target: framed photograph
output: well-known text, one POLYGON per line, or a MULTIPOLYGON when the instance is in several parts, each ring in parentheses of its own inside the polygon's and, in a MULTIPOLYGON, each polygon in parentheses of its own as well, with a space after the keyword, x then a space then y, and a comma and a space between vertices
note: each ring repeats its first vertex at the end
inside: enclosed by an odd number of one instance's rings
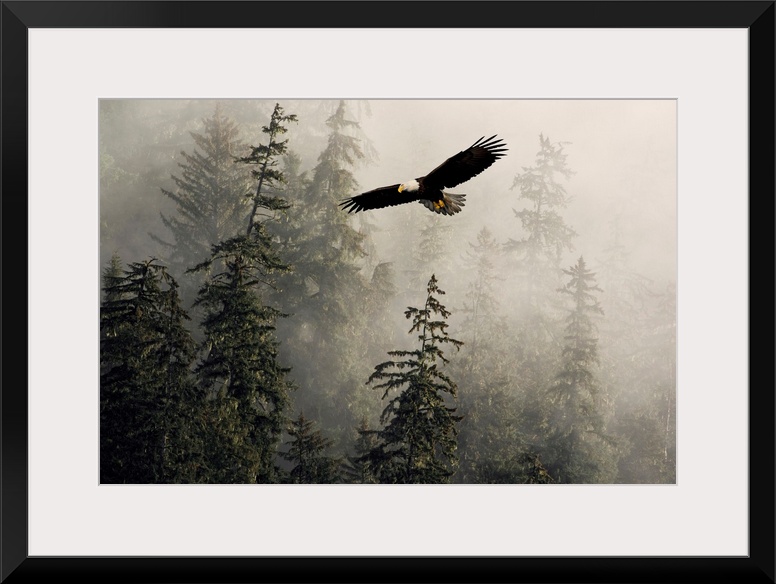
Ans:
MULTIPOLYGON (((2 133, 5 329, 2 399, 2 580, 11 583, 75 578, 83 582, 419 581, 440 582, 774 582, 773 218, 774 214, 774 1, 622 2, 74 2, 2 1, 2 133), (266 415, 267 440, 288 445, 279 467, 257 456, 251 466, 217 465, 238 441, 232 421, 244 403, 273 413, 281 407, 237 385, 225 388, 218 322, 216 291, 248 245, 263 245, 263 277, 305 324, 282 337, 278 361, 294 370, 299 416, 289 427, 266 415), (175 421, 179 401, 126 400, 122 384, 106 408, 105 335, 126 341, 121 323, 133 270, 160 274, 158 280, 196 309, 194 337, 212 349, 195 370, 209 403, 198 414, 220 438, 200 444, 196 461, 186 454, 197 437, 175 421), (401 400, 381 418, 390 383, 412 383, 402 371, 445 356, 452 361, 433 387, 455 396, 455 380, 488 369, 488 389, 437 413, 457 429, 457 445, 447 450, 443 428, 429 454, 397 467, 388 424, 400 419, 401 400), (231 159, 224 178, 242 198, 212 224, 238 223, 243 238, 203 237, 210 224, 180 220, 202 192, 203 151, 219 148, 221 139, 231 159), (316 324, 336 317, 334 304, 316 304, 320 289, 356 275, 347 264, 312 254, 322 247, 316 229, 328 220, 343 228, 325 248, 342 254, 352 242, 370 246, 357 266, 369 295, 352 296, 348 338, 316 324), (516 368, 542 367, 541 337, 559 347, 550 395, 555 409, 533 404, 529 375, 509 377, 516 368), (296 265, 329 266, 287 281, 267 250, 282 240, 294 243, 296 265), (158 457, 124 420, 153 419, 166 425, 158 457), (305 469, 294 448, 310 435, 337 454, 305 469), (642 303, 632 312, 597 295, 620 286, 638 287, 640 294, 611 296, 642 303), (262 222, 287 203, 308 221, 272 227, 262 222), (346 401, 332 389, 349 375, 361 385, 346 401), (345 372, 330 367, 344 350, 363 362, 345 372), (535 268, 543 256, 560 280, 541 284, 535 268), (535 326, 498 334, 514 314, 535 326), (412 354, 412 334, 419 329, 436 331, 412 354), (330 200, 292 193, 322 192, 336 183, 330 200), (400 291, 375 309, 388 283, 400 291), (364 438, 362 457, 350 456, 357 436, 364 438), (511 410, 515 388, 521 392, 519 415, 511 410), (152 259, 169 252, 169 271, 152 259), (349 163, 331 174, 334 155, 349 163), (105 330, 110 297, 116 318, 105 330), (288 201, 271 187, 283 180, 288 201), (527 319, 533 309, 555 320, 527 319)), ((258 318, 252 331, 275 329, 264 308, 245 305, 241 318, 258 318)), ((137 324, 151 305, 136 304, 132 317, 137 324)), ((165 362, 183 361, 184 342, 165 362)))

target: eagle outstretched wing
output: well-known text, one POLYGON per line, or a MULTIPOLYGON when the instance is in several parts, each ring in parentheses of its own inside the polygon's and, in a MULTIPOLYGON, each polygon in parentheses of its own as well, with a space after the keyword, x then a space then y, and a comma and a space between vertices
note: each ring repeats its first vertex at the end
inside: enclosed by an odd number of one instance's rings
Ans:
POLYGON ((426 188, 452 188, 476 176, 492 165, 495 161, 503 156, 507 149, 503 141, 494 136, 487 139, 483 137, 468 148, 449 158, 423 178, 426 188))
POLYGON ((433 212, 448 215, 460 212, 466 195, 446 193, 442 189, 454 187, 478 175, 503 156, 507 149, 505 143, 494 135, 486 140, 483 136, 471 146, 448 159, 426 176, 403 183, 382 187, 343 199, 339 204, 342 209, 350 213, 399 205, 418 200, 433 212))
POLYGON ((401 185, 397 183, 394 185, 382 187, 354 196, 344 199, 338 204, 349 213, 365 210, 376 209, 403 204, 414 201, 418 199, 417 192, 414 193, 406 191, 399 193, 397 188, 401 185))

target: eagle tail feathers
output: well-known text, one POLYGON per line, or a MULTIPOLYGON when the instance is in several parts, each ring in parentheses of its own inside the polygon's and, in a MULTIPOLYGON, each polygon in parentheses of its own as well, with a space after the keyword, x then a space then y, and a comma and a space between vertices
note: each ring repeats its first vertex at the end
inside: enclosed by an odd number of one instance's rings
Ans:
POLYGON ((435 213, 446 215, 452 215, 462 211, 461 207, 465 205, 464 201, 466 196, 465 194, 458 194, 442 193, 443 199, 441 203, 435 201, 424 199, 419 199, 418 202, 422 204, 435 213))
POLYGON ((445 207, 449 213, 446 214, 454 214, 459 212, 463 209, 460 208, 466 205, 464 202, 466 195, 464 194, 455 194, 443 193, 445 203, 445 207))

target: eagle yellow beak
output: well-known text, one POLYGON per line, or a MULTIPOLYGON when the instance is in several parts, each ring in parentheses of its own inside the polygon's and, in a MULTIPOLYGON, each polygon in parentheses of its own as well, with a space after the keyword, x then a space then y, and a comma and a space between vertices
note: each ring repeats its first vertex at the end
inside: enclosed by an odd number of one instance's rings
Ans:
POLYGON ((398 192, 400 193, 404 190, 404 186, 403 184, 398 187, 398 192))

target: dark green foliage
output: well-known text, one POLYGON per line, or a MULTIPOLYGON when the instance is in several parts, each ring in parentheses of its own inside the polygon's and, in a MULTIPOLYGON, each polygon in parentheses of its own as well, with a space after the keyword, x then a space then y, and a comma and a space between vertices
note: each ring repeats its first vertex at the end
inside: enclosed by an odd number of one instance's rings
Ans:
POLYGON ((524 482, 530 484, 551 484, 556 482, 542 463, 538 456, 534 453, 526 453, 519 457, 519 461, 522 465, 522 475, 526 477, 524 482))
POLYGON ((445 293, 438 288, 436 279, 433 274, 428 284, 426 301, 422 309, 409 307, 404 315, 413 322, 409 334, 417 333, 419 349, 390 351, 389 355, 398 359, 378 364, 369 379, 369 383, 376 382, 374 389, 383 390, 383 400, 388 400, 380 419, 383 429, 377 431, 378 444, 357 461, 369 464, 381 483, 446 483, 457 467, 457 423, 462 419, 449 404, 456 396, 456 384, 439 369, 439 365, 447 363, 448 359, 444 356, 443 345, 450 344, 459 349, 463 343, 450 337, 446 330, 449 313, 436 297, 445 293))
POLYGON ((357 429, 358 435, 355 442, 354 454, 351 456, 347 456, 343 464, 342 471, 346 483, 366 484, 377 483, 378 479, 367 456, 369 452, 377 446, 378 442, 377 432, 370 429, 366 419, 362 419, 357 429))
POLYGON ((290 482, 297 484, 308 484, 335 483, 340 482, 339 468, 340 464, 339 460, 324 454, 332 444, 331 440, 324 437, 320 430, 316 430, 314 422, 305 418, 301 413, 296 420, 292 421, 288 432, 291 438, 286 444, 289 448, 287 452, 282 453, 282 457, 293 464, 289 474, 290 482))
POLYGON ((196 481, 199 463, 197 441, 199 418, 198 397, 189 372, 194 358, 194 343, 184 325, 188 317, 181 307, 176 283, 164 267, 154 259, 130 264, 125 271, 121 271, 118 257, 114 257, 103 275, 104 296, 101 312, 100 455, 100 479, 102 483, 179 483, 196 481))
POLYGON ((229 483, 272 482, 278 480, 275 462, 276 448, 285 424, 284 412, 289 402, 290 383, 285 378, 289 370, 278 363, 278 343, 275 333, 276 320, 285 314, 263 302, 263 296, 274 287, 276 274, 287 271, 288 267, 281 259, 267 224, 276 211, 287 209, 288 205, 276 189, 286 180, 283 173, 276 168, 277 159, 286 152, 286 142, 275 141, 278 135, 285 133, 284 122, 295 121, 295 116, 284 116, 282 108, 276 103, 270 122, 263 130, 269 137, 269 144, 252 147, 250 155, 232 161, 259 166, 252 174, 257 183, 250 212, 241 216, 248 224, 242 236, 237 224, 231 225, 233 236, 212 245, 209 258, 189 271, 210 273, 200 290, 194 305, 203 309, 204 356, 196 371, 207 394, 205 417, 209 438, 206 444, 208 467, 208 482, 229 483), (260 209, 264 212, 260 221, 257 213, 260 209))
POLYGON ((261 131, 269 137, 268 145, 251 146, 251 151, 248 156, 237 158, 240 162, 257 166, 258 170, 252 170, 252 174, 257 183, 256 191, 253 197, 253 204, 248 219, 247 235, 250 235, 256 221, 256 214, 259 208, 271 211, 285 210, 289 208, 289 204, 277 196, 265 195, 265 189, 274 189, 286 182, 285 174, 277 168, 279 159, 287 153, 287 141, 277 141, 278 136, 285 134, 288 129, 282 124, 297 121, 297 117, 293 115, 283 115, 283 108, 277 103, 272 113, 269 126, 263 126, 261 131))
POLYGON ((462 389, 459 394, 460 412, 463 418, 460 424, 458 437, 460 465, 453 481, 460 483, 519 483, 526 482, 522 467, 518 459, 523 450, 525 441, 521 406, 509 380, 497 374, 492 378, 481 371, 476 376, 464 369, 458 375, 462 389))
MULTIPOLYGON (((415 224, 409 208, 404 216, 346 215, 336 203, 359 190, 355 170, 370 160, 370 145, 349 109, 367 103, 299 101, 293 109, 309 113, 299 125, 274 101, 189 102, 107 100, 100 105, 100 185, 103 294, 101 310, 100 481, 123 483, 608 483, 673 483, 676 478, 676 294, 673 281, 663 289, 636 271, 625 244, 628 226, 615 221, 612 242, 596 260, 594 275, 582 261, 563 271, 577 235, 564 218, 570 202, 567 146, 539 135, 540 149, 513 180, 516 207, 513 233, 500 232, 497 220, 482 228, 467 246, 460 243, 472 223, 426 213, 415 224), (447 284, 455 319, 438 303, 438 287, 423 310, 409 308, 412 338, 407 337, 390 315, 411 304, 432 273, 447 284), (168 232, 152 240, 146 234, 161 213, 168 232), (129 257, 165 257, 123 266, 114 249, 129 257), (445 342, 462 348, 448 364, 445 342), (257 138, 244 146, 240 134, 257 138), (364 391, 364 379, 379 390, 364 391), (289 421, 289 411, 307 414, 289 421)), ((390 166, 410 165, 426 153, 425 137, 404 131, 405 147, 390 166)), ((593 229, 600 230, 607 217, 596 215, 593 229)), ((584 203, 587 218, 597 209, 584 203)))
POLYGON ((193 269, 205 270, 215 263, 224 267, 208 278, 200 290, 196 304, 204 309, 203 329, 205 337, 203 349, 206 354, 196 370, 208 395, 207 408, 210 438, 207 450, 210 482, 274 482, 276 473, 274 462, 276 446, 284 426, 284 410, 288 402, 289 384, 286 380, 287 369, 279 365, 277 358, 278 344, 275 337, 275 322, 282 313, 260 302, 259 290, 275 272, 285 269, 273 249, 271 241, 263 229, 254 229, 251 236, 241 235, 213 246, 210 259, 193 269))

